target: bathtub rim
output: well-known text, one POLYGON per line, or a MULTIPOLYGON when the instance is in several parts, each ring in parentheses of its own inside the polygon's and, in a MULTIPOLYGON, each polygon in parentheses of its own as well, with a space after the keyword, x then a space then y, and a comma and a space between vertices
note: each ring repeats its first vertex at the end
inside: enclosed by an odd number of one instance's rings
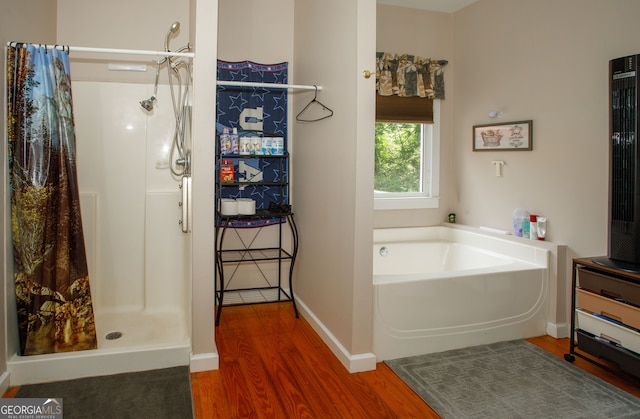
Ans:
POLYGON ((479 228, 458 224, 445 223, 440 225, 413 227, 395 227, 375 228, 373 234, 373 247, 383 242, 404 242, 440 239, 446 241, 457 243, 453 238, 464 239, 460 243, 470 244, 475 247, 483 248, 474 244, 485 240, 490 240, 503 251, 495 253, 525 262, 550 268, 548 255, 557 247, 553 242, 534 240, 491 232, 479 228))

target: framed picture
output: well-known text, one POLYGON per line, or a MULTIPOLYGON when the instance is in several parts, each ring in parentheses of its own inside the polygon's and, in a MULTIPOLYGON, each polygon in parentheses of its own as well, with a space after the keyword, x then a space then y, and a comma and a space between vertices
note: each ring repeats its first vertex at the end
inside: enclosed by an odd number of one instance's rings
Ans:
POLYGON ((532 120, 521 121, 498 124, 477 125, 473 126, 473 151, 523 151, 532 150, 532 120))

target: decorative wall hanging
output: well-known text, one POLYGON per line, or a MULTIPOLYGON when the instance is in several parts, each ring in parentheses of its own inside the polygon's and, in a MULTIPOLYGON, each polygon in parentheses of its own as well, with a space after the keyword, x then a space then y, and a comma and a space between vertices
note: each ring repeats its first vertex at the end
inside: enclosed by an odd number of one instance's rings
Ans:
MULTIPOLYGON (((233 164, 236 183, 229 185, 222 185, 218 199, 254 199, 256 210, 266 210, 272 202, 283 204, 289 204, 288 188, 278 186, 288 183, 289 176, 287 160, 288 128, 287 121, 288 97, 287 90, 278 86, 288 83, 288 62, 263 64, 250 61, 232 62, 217 60, 217 80, 265 83, 274 83, 274 88, 265 85, 259 86, 235 86, 219 85, 217 89, 217 133, 221 134, 226 126, 230 132, 236 127, 241 141, 246 140, 263 148, 263 140, 281 139, 284 159, 263 159, 240 155, 231 155, 224 157, 233 164), (265 183, 272 186, 265 187, 265 183)), ((271 220, 244 220, 234 221, 234 227, 254 227, 258 224, 270 224, 283 222, 284 218, 276 217, 271 220)))
POLYGON ((532 120, 520 121, 497 124, 473 125, 473 151, 525 151, 532 150, 532 120))

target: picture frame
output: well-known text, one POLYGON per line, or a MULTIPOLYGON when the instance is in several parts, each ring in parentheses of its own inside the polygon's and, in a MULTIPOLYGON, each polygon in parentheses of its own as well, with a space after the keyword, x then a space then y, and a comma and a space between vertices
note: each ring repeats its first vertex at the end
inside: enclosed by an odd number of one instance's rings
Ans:
POLYGON ((519 121, 504 123, 477 125, 473 125, 473 151, 532 151, 532 120, 519 121))

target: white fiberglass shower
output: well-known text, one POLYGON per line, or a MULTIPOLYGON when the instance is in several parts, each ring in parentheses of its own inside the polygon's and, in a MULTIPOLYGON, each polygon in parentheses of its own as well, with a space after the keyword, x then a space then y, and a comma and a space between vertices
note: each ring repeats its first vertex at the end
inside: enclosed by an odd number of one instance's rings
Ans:
POLYGON ((190 233, 182 226, 183 210, 182 176, 175 176, 170 169, 171 150, 176 126, 170 87, 165 85, 84 81, 72 81, 73 101, 78 163, 78 177, 85 242, 91 285, 98 345, 96 350, 29 356, 12 356, 8 363, 12 385, 16 385, 184 365, 188 365, 191 351, 190 323, 191 263, 190 233), (150 97, 156 88, 157 96, 152 111, 142 108, 139 100, 150 97))

